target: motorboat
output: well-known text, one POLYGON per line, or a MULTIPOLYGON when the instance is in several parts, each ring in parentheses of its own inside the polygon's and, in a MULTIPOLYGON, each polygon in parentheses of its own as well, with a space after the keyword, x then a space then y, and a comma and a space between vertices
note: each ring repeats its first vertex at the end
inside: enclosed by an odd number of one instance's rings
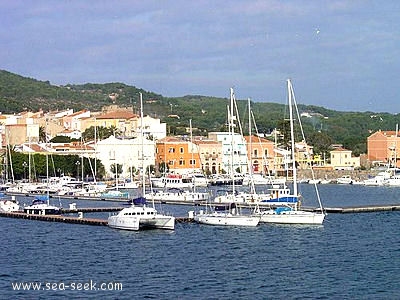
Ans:
POLYGON ((11 198, 7 199, 3 193, 0 193, 0 212, 16 212, 21 211, 21 208, 18 201, 15 198, 15 196, 11 196, 11 198))
POLYGON ((112 228, 120 229, 125 230, 132 230, 136 231, 142 229, 165 229, 174 230, 175 226, 175 217, 162 214, 158 213, 154 207, 150 206, 146 206, 146 199, 142 197, 139 197, 128 207, 121 210, 117 215, 113 215, 108 218, 108 226, 112 228))
POLYGON ((170 188, 172 189, 154 191, 148 194, 146 194, 146 198, 151 199, 162 202, 167 201, 192 202, 201 202, 209 200, 209 192, 194 192, 186 190, 175 188, 170 188))
POLYGON ((336 182, 339 184, 352 184, 353 182, 353 180, 350 175, 344 175, 336 179, 336 182))
POLYGON ((61 214, 61 208, 49 204, 49 200, 48 195, 37 195, 34 200, 33 200, 31 205, 27 206, 25 206, 23 210, 26 214, 45 215, 57 215, 61 214))
MULTIPOLYGON (((164 229, 175 230, 175 217, 160 213, 154 208, 154 201, 152 201, 152 206, 146 206, 145 189, 145 172, 142 173, 142 196, 133 200, 129 207, 122 209, 118 214, 110 216, 108 219, 108 226, 116 229, 137 231, 141 229, 164 229)), ((143 120, 142 95, 140 92, 141 116, 141 120, 143 120)), ((143 163, 143 150, 142 153, 142 170, 145 170, 143 163)), ((143 142, 143 133, 141 129, 141 136, 143 142)), ((140 128, 143 128, 142 123, 140 128)))

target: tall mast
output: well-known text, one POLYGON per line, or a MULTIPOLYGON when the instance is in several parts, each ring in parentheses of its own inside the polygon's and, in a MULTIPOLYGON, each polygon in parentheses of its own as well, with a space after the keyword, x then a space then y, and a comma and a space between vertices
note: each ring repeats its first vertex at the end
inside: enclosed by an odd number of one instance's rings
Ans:
POLYGON ((295 150, 294 129, 294 124, 293 107, 292 100, 293 102, 292 96, 293 98, 293 89, 290 81, 288 78, 287 82, 288 92, 288 97, 289 111, 290 119, 291 139, 291 150, 292 162, 293 182, 293 194, 296 195, 298 194, 297 187, 297 174, 295 158, 295 150))
POLYGON ((141 146, 141 157, 142 163, 141 165, 143 174, 142 175, 142 192, 143 198, 145 195, 145 174, 146 172, 144 168, 144 153, 143 128, 143 106, 142 93, 140 92, 140 128, 141 146))

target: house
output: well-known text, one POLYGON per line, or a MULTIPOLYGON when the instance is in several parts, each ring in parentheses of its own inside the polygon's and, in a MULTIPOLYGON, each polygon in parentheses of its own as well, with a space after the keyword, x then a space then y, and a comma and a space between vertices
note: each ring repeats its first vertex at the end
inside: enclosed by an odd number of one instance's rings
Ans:
POLYGON ((372 165, 377 164, 392 164, 392 166, 400 167, 400 153, 398 145, 400 145, 400 140, 399 133, 396 134, 396 131, 382 131, 380 130, 370 135, 367 139, 367 156, 368 160, 372 165))
POLYGON ((346 149, 342 147, 338 147, 330 152, 330 156, 331 164, 332 168, 336 170, 353 170, 360 167, 360 158, 358 157, 352 157, 352 151, 346 149))
POLYGON ((199 151, 199 146, 193 142, 189 141, 176 137, 166 137, 156 142, 156 164, 159 166, 166 162, 170 171, 179 174, 183 174, 188 173, 193 171, 197 171, 201 170, 201 167, 199 151))
POLYGON ((221 172, 224 173, 247 173, 248 169, 247 144, 243 136, 237 133, 233 134, 229 132, 208 132, 208 138, 215 141, 222 143, 222 155, 221 172))
POLYGON ((222 170, 222 144, 214 140, 209 139, 201 137, 202 138, 197 138, 193 141, 199 146, 200 160, 203 169, 206 174, 220 174, 222 170))
POLYGON ((245 140, 247 144, 248 159, 253 169, 253 173, 257 173, 266 174, 275 172, 274 159, 274 142, 261 137, 255 136, 244 136, 245 140))

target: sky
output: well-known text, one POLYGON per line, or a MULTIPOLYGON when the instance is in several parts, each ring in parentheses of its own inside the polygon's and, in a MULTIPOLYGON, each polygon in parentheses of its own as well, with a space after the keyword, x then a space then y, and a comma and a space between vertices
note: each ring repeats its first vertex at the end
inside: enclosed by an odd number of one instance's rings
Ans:
POLYGON ((237 99, 251 99, 257 102, 287 103, 286 79, 291 78, 298 104, 314 105, 341 111, 363 111, 399 113, 400 72, 400 0, 379 1, 359 0, 344 1, 262 0, 190 1, 184 0, 164 1, 140 0, 98 1, 70 0, 66 1, 48 0, 3 0, 0 9, 0 69, 58 85, 92 83, 120 82, 169 97, 180 97, 186 95, 199 95, 229 98, 230 88, 234 88, 237 99))

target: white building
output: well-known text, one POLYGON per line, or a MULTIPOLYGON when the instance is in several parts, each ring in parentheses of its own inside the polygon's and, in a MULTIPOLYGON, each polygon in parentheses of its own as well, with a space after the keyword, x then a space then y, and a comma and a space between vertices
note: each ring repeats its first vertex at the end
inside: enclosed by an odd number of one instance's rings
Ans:
POLYGON ((247 146, 246 142, 242 135, 236 133, 233 135, 229 132, 210 132, 207 136, 211 139, 221 143, 222 145, 222 157, 221 166, 227 173, 231 173, 232 168, 234 173, 238 171, 243 174, 248 172, 247 146))
POLYGON ((142 169, 142 157, 144 158, 143 165, 146 168, 151 165, 155 165, 155 142, 144 138, 142 147, 141 137, 133 139, 118 139, 112 136, 108 138, 97 142, 96 147, 97 159, 100 159, 105 169, 106 177, 113 177, 113 173, 111 171, 111 165, 116 164, 122 165, 122 174, 119 176, 125 178, 130 178, 131 167, 137 170, 142 169), (142 156, 142 148, 144 154, 142 156))

